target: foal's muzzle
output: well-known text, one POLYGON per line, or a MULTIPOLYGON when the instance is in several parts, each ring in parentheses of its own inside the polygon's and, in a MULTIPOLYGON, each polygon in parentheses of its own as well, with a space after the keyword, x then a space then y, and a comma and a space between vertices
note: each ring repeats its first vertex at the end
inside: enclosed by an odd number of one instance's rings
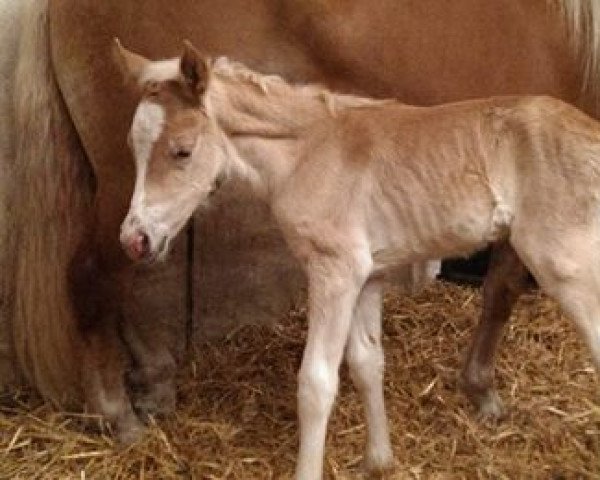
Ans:
POLYGON ((156 228, 141 219, 139 215, 130 212, 126 217, 121 225, 120 240, 122 246, 129 258, 137 262, 142 261, 148 263, 152 263, 164 254, 169 242, 167 236, 156 228))
POLYGON ((149 236, 144 232, 140 230, 136 230, 129 235, 121 234, 121 242, 124 249, 127 254, 132 260, 137 261, 148 259, 151 255, 151 245, 149 236))

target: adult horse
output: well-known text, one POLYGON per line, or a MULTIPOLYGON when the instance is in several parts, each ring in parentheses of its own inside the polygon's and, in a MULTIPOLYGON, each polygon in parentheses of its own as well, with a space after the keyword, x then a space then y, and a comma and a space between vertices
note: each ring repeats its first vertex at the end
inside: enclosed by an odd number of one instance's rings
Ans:
MULTIPOLYGON (((133 166, 124 140, 135 101, 122 92, 120 76, 110 59, 111 38, 118 36, 130 47, 153 59, 177 55, 181 39, 187 38, 211 55, 227 55, 263 72, 281 73, 291 80, 319 82, 341 91, 400 98, 408 103, 427 104, 496 94, 546 93, 574 103, 592 115, 597 114, 598 0, 459 0, 454 2, 385 0, 375 3, 365 0, 256 0, 251 7, 243 0, 221 2, 182 0, 176 2, 119 0, 27 0, 16 88, 18 132, 11 251, 16 253, 11 304, 16 353, 25 376, 45 397, 58 401, 81 394, 92 410, 105 414, 126 437, 139 427, 125 384, 124 371, 131 362, 137 368, 138 380, 150 386, 167 382, 174 363, 163 347, 156 355, 140 341, 122 312, 131 310, 131 270, 118 245, 119 226, 126 211, 133 184, 133 166)), ((285 304, 286 290, 277 273, 291 269, 278 241, 250 241, 246 230, 231 230, 232 221, 212 218, 202 223, 199 265, 202 269, 199 285, 205 304, 201 311, 206 318, 224 316, 233 311, 248 311, 255 298, 247 269, 226 263, 232 258, 256 265, 264 251, 280 248, 263 272, 273 282, 260 288, 277 292, 264 308, 285 304), (256 253, 243 259, 238 252, 247 249, 256 253), (205 242, 202 227, 213 230, 205 242), (230 281, 241 274, 245 281, 230 281)), ((492 388, 493 353, 503 325, 523 283, 525 270, 509 248, 500 246, 484 289, 486 304, 464 374, 467 391, 480 408, 495 415, 500 405, 492 388)), ((252 219, 245 224, 262 224, 262 220, 238 208, 236 215, 252 219)))

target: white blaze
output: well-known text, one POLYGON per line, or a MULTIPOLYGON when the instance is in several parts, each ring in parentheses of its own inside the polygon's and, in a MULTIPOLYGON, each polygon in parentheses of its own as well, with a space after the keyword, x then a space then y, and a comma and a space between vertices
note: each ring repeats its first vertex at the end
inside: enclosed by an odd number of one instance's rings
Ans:
POLYGON ((180 58, 174 58, 172 59, 150 62, 145 68, 139 80, 139 84, 143 85, 147 82, 162 82, 178 78, 180 70, 180 58))
POLYGON ((136 165, 136 180, 135 189, 131 204, 132 209, 141 207, 144 200, 144 185, 147 168, 154 145, 161 135, 165 124, 165 111, 162 106, 152 102, 146 101, 142 101, 137 108, 133 121, 131 131, 131 139, 136 165))

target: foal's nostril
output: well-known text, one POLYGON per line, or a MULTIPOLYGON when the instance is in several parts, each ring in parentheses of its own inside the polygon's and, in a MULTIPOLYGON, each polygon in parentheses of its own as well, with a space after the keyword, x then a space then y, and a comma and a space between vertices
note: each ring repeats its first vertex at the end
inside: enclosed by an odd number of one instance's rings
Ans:
POLYGON ((130 250, 133 255, 135 259, 140 259, 146 256, 150 253, 150 240, 147 234, 138 230, 133 236, 130 243, 130 250))
POLYGON ((141 251, 145 253, 149 252, 150 243, 148 235, 144 233, 140 233, 140 237, 141 251))

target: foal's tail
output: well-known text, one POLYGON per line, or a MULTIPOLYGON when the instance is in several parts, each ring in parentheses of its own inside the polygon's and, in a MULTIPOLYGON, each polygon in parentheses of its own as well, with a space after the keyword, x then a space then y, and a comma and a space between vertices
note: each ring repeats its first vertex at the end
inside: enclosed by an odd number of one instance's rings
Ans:
POLYGON ((8 293, 15 349, 19 366, 27 380, 47 399, 59 404, 80 396, 77 354, 82 345, 68 295, 66 276, 68 263, 80 238, 91 204, 93 183, 91 171, 68 115, 54 76, 50 56, 48 14, 48 0, 25 0, 15 87, 16 158, 13 170, 12 190, 9 195, 9 251, 13 260, 8 270, 12 279, 8 293))
POLYGON ((582 93, 591 100, 596 114, 600 114, 600 0, 551 0, 557 1, 562 12, 566 18, 573 46, 576 51, 581 63, 583 81, 582 88, 582 93))

